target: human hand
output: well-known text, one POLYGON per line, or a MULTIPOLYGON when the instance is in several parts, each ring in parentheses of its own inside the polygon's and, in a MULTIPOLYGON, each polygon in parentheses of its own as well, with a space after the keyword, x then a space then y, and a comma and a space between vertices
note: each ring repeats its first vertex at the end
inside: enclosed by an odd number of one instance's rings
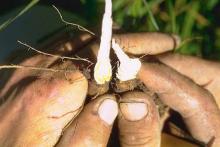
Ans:
MULTIPOLYGON (((72 146, 76 145, 87 146, 82 143, 89 143, 94 145, 101 144, 106 146, 112 125, 107 123, 100 118, 98 106, 106 99, 115 101, 114 96, 108 95, 101 97, 96 100, 89 103, 78 117, 79 119, 73 119, 81 112, 80 109, 85 99, 87 88, 87 82, 80 72, 76 72, 69 75, 59 74, 44 74, 38 79, 28 86, 23 82, 29 79, 35 77, 33 73, 27 70, 17 70, 1 92, 1 97, 7 92, 12 85, 16 85, 11 89, 14 91, 14 87, 23 85, 29 91, 35 91, 39 89, 39 93, 43 93, 39 101, 39 94, 30 97, 24 93, 22 97, 20 93, 14 100, 8 100, 1 106, 0 110, 4 116, 12 116, 2 120, 1 125, 4 130, 1 136, 3 138, 5 145, 19 144, 30 143, 37 146, 41 144, 45 146, 50 146, 54 144, 61 145, 72 146), (47 95, 55 91, 48 91, 39 87, 47 85, 55 88, 61 96, 64 103, 60 104, 59 98, 54 97, 51 103, 47 95), (53 115, 43 112, 38 110, 58 111, 60 115, 53 115), (12 129, 16 135, 12 137, 14 139, 8 140, 12 129), (25 136, 26 133, 33 134, 41 134, 40 136, 25 136), (55 83, 61 83, 62 86, 49 82, 52 78, 55 83), (28 107, 24 100, 33 104, 28 107), (21 111, 15 111, 14 109, 28 108, 21 111), (36 122, 34 115, 37 120, 42 117, 42 121, 36 122), (16 118, 17 123, 16 128, 13 122, 16 118), (43 127, 35 132, 35 128, 43 127), (78 98, 68 97, 76 95, 78 98), (96 128, 94 130, 94 124, 98 124, 96 128), (45 135, 50 139, 43 139, 45 135), (73 90, 77 87, 82 90, 73 90), (74 85, 65 79, 69 79, 74 85), (21 116, 26 113, 30 115, 21 116), (57 127, 51 129, 53 125, 57 127), (23 126, 29 126, 27 129, 23 126), (29 77, 25 80, 22 78, 29 77), (77 79, 81 79, 79 83, 77 79), (36 141, 36 137, 40 138, 36 141), (21 129, 24 130, 21 134, 21 129), (68 127, 65 126, 69 123, 68 127), (30 85, 34 85, 32 88, 30 85), (100 134, 95 132, 101 132, 100 134), (23 141, 21 136, 23 135, 23 141), (17 82, 22 80, 22 82, 17 82)), ((143 93, 137 92, 131 93, 123 94, 119 106, 120 110, 119 112, 118 123, 120 131, 120 140, 122 146, 132 145, 135 146, 147 146, 152 145, 157 147, 160 143, 160 130, 159 118, 156 106, 149 96, 143 93)), ((175 96, 175 89, 182 85, 181 81, 183 82, 190 81, 183 77, 168 66, 152 63, 144 63, 154 66, 151 68, 142 68, 139 74, 140 79, 144 82, 147 87, 158 93, 163 100, 164 93, 163 89, 170 85, 173 93, 167 93, 175 96), (170 81, 170 77, 166 75, 168 71, 175 74, 174 79, 180 83, 180 85, 172 85, 174 81, 170 81), (146 71, 150 74, 145 75, 146 71)), ((207 80, 193 80, 199 84, 208 83, 210 78, 215 80, 206 86, 214 94, 218 93, 219 85, 213 71, 217 71, 218 66, 210 66, 210 64, 202 64, 205 68, 201 71, 208 74, 201 79, 209 79, 207 80), (210 68, 207 70, 205 65, 210 68)), ((178 58, 168 59, 174 55, 161 55, 157 58, 169 66, 176 65, 172 68, 180 67, 184 67, 184 62, 192 57, 184 57, 184 61, 178 58)), ((43 63, 45 67, 52 67, 55 60, 52 58, 45 64, 46 57, 38 56, 37 57, 22 64, 30 65, 28 64, 37 65, 43 63)), ((186 106, 188 110, 194 112, 193 108, 187 105, 176 105, 176 104, 186 102, 183 100, 171 98, 174 104, 172 108, 181 113, 178 108, 182 109, 186 106)), ((189 69, 184 71, 187 68, 177 69, 183 74, 192 78, 198 78, 196 72, 198 68, 189 69), (187 75, 190 71, 196 73, 187 75)), ((144 48, 140 48, 140 52, 154 54, 156 54, 152 48, 144 48)), ((112 116, 112 122, 117 112, 117 106, 115 109, 111 108, 112 116)), ((191 90, 197 93, 201 92, 202 87, 196 86, 199 89, 191 90)), ((73 63, 66 63, 59 67, 64 68, 73 63)), ((205 120, 209 123, 213 118, 208 116, 205 120)), ((207 62, 196 59, 196 64, 207 62)), ((185 87, 195 87, 192 82, 185 87)), ((211 110, 200 110, 207 112, 213 116, 211 110)), ((199 128, 198 134, 204 134, 203 130, 199 128)), ((196 128, 193 124, 189 124, 189 128, 196 128)), ((171 49, 163 48, 160 53, 171 49)), ((197 125, 200 120, 192 119, 197 125)), ((211 107, 215 106, 211 97, 211 107)), ((197 103, 204 102, 200 98, 197 103)), ((171 105, 169 99, 166 104, 171 105)), ((216 121, 212 124, 215 128, 216 121)), ((213 146, 217 143, 215 139, 213 146)), ((12 95, 5 99, 15 96, 12 95)), ((193 99, 196 99, 189 94, 193 99)), ((197 138, 203 141, 207 141, 197 138)), ((19 93, 19 91, 14 93, 19 93)))
MULTIPOLYGON (((149 63, 147 62, 143 63, 141 70, 139 72, 138 76, 150 90, 154 91, 160 98, 163 102, 176 111, 180 113, 189 129, 191 133, 195 138, 212 146, 216 146, 216 147, 220 145, 220 127, 219 129, 220 117, 219 105, 220 99, 220 81, 219 76, 220 68, 220 64, 215 62, 207 61, 198 58, 187 56, 180 55, 176 54, 165 54, 157 56, 158 60, 163 63, 149 63)), ((131 136, 137 140, 126 139, 122 142, 133 144, 132 143, 138 142, 138 134, 140 134, 137 128, 132 128, 133 132, 131 136), (134 137, 134 134, 137 134, 137 137, 134 137)), ((158 129, 155 129, 155 133, 146 131, 144 136, 148 136, 148 140, 152 141, 155 140, 160 140, 160 137, 155 138, 154 134, 158 134, 158 129)), ((144 125, 153 126, 153 124, 149 123, 144 125)), ((142 53, 147 52, 143 49, 142 53)), ((123 124, 124 128, 127 125, 123 124)), ((124 134, 123 130, 121 133, 124 134)))
MULTIPOLYGON (((113 122, 117 114, 118 109, 115 101, 115 97, 111 95, 104 95, 92 101, 83 108, 88 88, 88 83, 85 77, 77 69, 70 60, 64 62, 56 57, 47 56, 40 54, 26 59, 19 64, 25 67, 14 71, 4 71, 0 74, 4 77, 1 81, 1 89, 0 93, 1 101, 0 113, 2 114, 0 125, 1 132, 0 137, 0 146, 54 146, 55 144, 58 146, 106 146, 110 133, 113 122), (64 71, 56 72, 57 69, 66 69, 73 70, 73 72, 68 72, 64 71), (43 70, 37 70, 29 69, 30 65, 32 67, 41 67, 43 70), (55 69, 53 71, 44 71, 43 68, 55 69)), ((51 53, 59 55, 71 54, 72 52, 76 52, 77 48, 81 48, 87 44, 91 40, 91 36, 82 35, 78 38, 59 45, 49 46, 50 48, 55 49, 51 53)), ((13 63, 18 62, 19 58, 23 58, 22 53, 19 57, 17 51, 13 63)), ((88 50, 83 50, 84 55, 88 55, 88 50)), ((95 42, 92 47, 98 48, 95 42)))
MULTIPOLYGON (((18 69, 12 72, 4 70, 1 74, 1 89, 0 93, 1 101, 0 112, 1 116, 0 123, 0 146, 8 147, 15 146, 45 146, 43 147, 52 146, 106 146, 113 122, 117 115, 118 108, 114 96, 110 95, 104 95, 92 101, 83 108, 86 98, 88 88, 88 84, 87 80, 81 72, 69 61, 62 61, 59 59, 42 55, 37 55, 27 59, 20 64, 25 67, 29 66, 25 69, 18 69), (31 70, 27 68, 30 66, 41 67, 53 69, 65 69, 74 70, 71 72, 55 72, 39 70, 31 70), (109 112, 109 106, 111 109, 109 112)), ((64 44, 56 49, 56 54, 66 54, 66 52, 73 52, 69 50, 71 44, 64 44)), ((71 46, 71 49, 77 48, 83 44, 74 45, 75 47, 71 46)), ((85 36, 80 36, 83 43, 83 41, 85 36)), ((77 41, 80 41, 78 37, 77 41)))
MULTIPOLYGON (((168 53, 154 56, 162 63, 156 63, 144 62, 138 75, 139 79, 144 83, 146 87, 157 94, 164 103, 174 110, 180 113, 194 138, 207 144, 215 147, 220 146, 220 130, 219 126, 220 120, 220 113, 219 109, 220 103, 220 80, 219 76, 220 70, 220 64, 216 62, 208 61, 198 58, 176 54, 168 53)), ((118 121, 120 137, 121 146, 160 146, 160 122, 159 122, 157 109, 149 96, 143 93, 137 92, 130 92, 121 96, 121 103, 118 104, 120 109, 119 114, 118 121)), ((137 38, 142 36, 139 34, 130 34, 128 35, 122 35, 118 42, 127 53, 140 55, 141 54, 157 54, 159 50, 153 51, 159 46, 160 48, 160 41, 155 34, 155 38, 157 38, 157 44, 153 41, 150 43, 143 45, 137 44, 137 38)), ((162 47, 159 53, 165 52, 163 51, 162 47)))

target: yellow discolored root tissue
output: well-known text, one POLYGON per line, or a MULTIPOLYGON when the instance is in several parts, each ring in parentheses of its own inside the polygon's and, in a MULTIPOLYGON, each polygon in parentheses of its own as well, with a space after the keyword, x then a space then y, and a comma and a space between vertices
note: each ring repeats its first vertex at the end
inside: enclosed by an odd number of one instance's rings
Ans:
POLYGON ((101 60, 97 61, 96 66, 95 64, 94 75, 95 81, 99 84, 103 84, 111 80, 112 74, 112 67, 110 63, 109 59, 105 59, 107 60, 101 60))
POLYGON ((99 84, 103 84, 110 81, 112 76, 112 69, 110 61, 110 56, 109 58, 111 45, 112 31, 112 17, 111 19, 112 13, 112 1, 110 0, 105 0, 105 12, 103 17, 102 26, 102 33, 101 37, 100 48, 97 57, 97 62, 95 66, 94 73, 94 77, 97 83, 99 84))

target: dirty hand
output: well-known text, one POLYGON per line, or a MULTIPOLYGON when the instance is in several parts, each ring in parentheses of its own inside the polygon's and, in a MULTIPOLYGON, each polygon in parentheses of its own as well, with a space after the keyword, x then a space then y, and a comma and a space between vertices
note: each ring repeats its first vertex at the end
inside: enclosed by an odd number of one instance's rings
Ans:
MULTIPOLYGON (((219 111, 220 103, 220 63, 204 60, 199 58, 171 53, 164 53, 171 48, 167 45, 174 46, 178 43, 172 43, 171 37, 165 37, 159 33, 145 33, 139 34, 133 34, 119 35, 118 39, 125 52, 138 55, 143 54, 155 55, 154 57, 159 61, 155 62, 142 61, 142 66, 138 74, 138 78, 143 82, 148 89, 156 93, 162 101, 174 110, 180 113, 194 138, 207 144, 212 147, 216 147, 220 146, 220 109, 219 111), (163 54, 157 55, 162 52, 163 54)), ((119 138, 122 146, 140 146, 138 147, 150 146, 159 147, 160 143, 161 131, 157 107, 155 105, 150 96, 141 92, 130 92, 123 95, 120 103, 119 104, 120 111, 119 112, 118 122, 120 138, 119 138)))
MULTIPOLYGON (((37 67, 43 67, 53 69, 73 69, 73 72, 59 72, 39 70, 22 69, 18 69, 14 71, 10 70, 1 70, 0 111, 0 146, 9 147, 15 146, 22 147, 30 146, 37 147, 68 146, 74 146, 78 147, 83 146, 95 147, 100 146, 106 146, 111 131, 112 125, 118 113, 118 106, 115 100, 115 97, 110 95, 104 95, 92 101, 83 108, 88 88, 88 83, 84 75, 73 66, 72 62, 62 61, 59 59, 42 55, 37 55, 21 62, 19 65, 37 67)), ((59 47, 59 51, 53 51, 53 54, 61 54, 69 51, 63 51, 63 49, 69 48, 70 44, 65 44, 61 47, 59 47)), ((20 56, 16 56, 17 59, 20 56)))
MULTIPOLYGON (((220 64, 218 63, 207 61, 198 58, 174 54, 159 55, 158 58, 162 63, 151 63, 147 62, 143 63, 141 70, 139 72, 138 76, 150 90, 155 92, 163 102, 173 109, 181 114, 189 130, 194 137, 199 140, 214 147, 218 147, 220 144, 220 113, 219 109, 220 103, 219 104, 220 96, 220 80, 219 76, 220 70, 220 64)), ((119 105, 121 111, 119 111, 119 119, 118 123, 120 131, 120 140, 123 146, 159 146, 160 144, 160 135, 161 131, 159 117, 157 108, 149 95, 139 92, 130 92, 123 95, 121 103, 119 105)))
MULTIPOLYGON (((87 93, 88 85, 86 78, 78 71, 67 73, 58 73, 36 72, 20 69, 15 71, 6 83, 2 82, 0 95, 1 99, 0 113, 1 115, 0 128, 1 132, 0 137, 0 145, 3 146, 100 146, 106 146, 112 128, 112 124, 118 113, 119 138, 122 146, 160 146, 160 135, 161 131, 157 109, 151 98, 146 94, 139 92, 129 92, 124 94, 119 104, 119 111, 113 95, 104 95, 92 101, 82 109, 85 99, 87 93)), ((219 109, 216 104, 213 97, 207 90, 212 93, 219 105, 220 87, 220 80, 218 76, 220 69, 219 64, 191 57, 171 54, 166 54, 157 56, 162 63, 144 63, 137 77, 143 81, 148 88, 158 94, 162 101, 178 112, 182 115, 191 132, 196 139, 209 143, 215 146, 219 146, 219 135, 220 130, 219 126, 220 120, 219 109), (189 80, 190 77, 193 81, 189 80)), ((42 66, 51 68, 56 67, 54 63, 56 59, 39 55, 23 62, 22 65, 42 66)), ((146 48, 140 48, 139 53, 145 53, 156 54, 146 48)), ((58 68, 64 68, 71 65, 71 63, 66 62, 58 66, 58 68)), ((167 51, 167 48, 160 50, 160 52, 167 51)), ((2 77, 9 75, 2 74, 2 77)))

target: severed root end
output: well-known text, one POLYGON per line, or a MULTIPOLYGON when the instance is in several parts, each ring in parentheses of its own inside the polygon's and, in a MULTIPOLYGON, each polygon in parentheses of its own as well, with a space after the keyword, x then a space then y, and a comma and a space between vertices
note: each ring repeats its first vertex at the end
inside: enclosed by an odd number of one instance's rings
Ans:
POLYGON ((103 60, 98 60, 95 66, 94 73, 94 78, 98 85, 99 84, 105 84, 105 83, 110 81, 112 76, 112 67, 109 59, 101 59, 103 60))
POLYGON ((139 59, 131 59, 130 57, 130 59, 124 62, 121 62, 120 66, 118 67, 118 71, 116 75, 119 80, 123 81, 127 81, 133 79, 135 79, 137 74, 141 67, 141 63, 139 59))
POLYGON ((129 81, 127 80, 135 79, 137 74, 141 67, 141 61, 137 58, 133 58, 135 59, 130 58, 125 54, 121 48, 115 41, 115 39, 112 39, 112 47, 114 50, 120 62, 120 66, 118 68, 117 75, 116 73, 117 78, 121 81, 129 81))
POLYGON ((95 66, 94 73, 94 78, 98 85, 99 84, 103 84, 110 81, 112 76, 112 69, 109 56, 110 55, 110 51, 112 34, 112 17, 111 19, 112 13, 112 0, 105 0, 105 12, 103 17, 102 26, 102 31, 100 47, 97 58, 97 62, 95 66))

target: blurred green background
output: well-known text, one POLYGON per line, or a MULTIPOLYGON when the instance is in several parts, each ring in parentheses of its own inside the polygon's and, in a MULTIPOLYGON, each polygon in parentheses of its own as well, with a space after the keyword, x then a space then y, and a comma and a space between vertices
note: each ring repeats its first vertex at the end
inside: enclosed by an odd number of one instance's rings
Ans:
MULTIPOLYGON (((113 19, 116 26, 126 32, 158 31, 178 34, 182 40, 182 45, 175 51, 185 54, 193 55, 215 60, 220 60, 220 1, 216 0, 137 0, 113 0, 113 19)), ((6 23, 8 19, 12 18, 17 15, 22 11, 25 13, 23 13, 11 23, 0 27, 0 48, 1 52, 0 57, 1 59, 10 54, 10 51, 19 46, 15 40, 21 40, 34 46, 42 39, 48 38, 57 32, 61 31, 67 27, 61 22, 59 17, 56 12, 52 7, 52 5, 57 6, 62 13, 63 17, 70 22, 77 23, 90 29, 96 32, 100 32, 100 27, 104 6, 104 0, 35 0, 31 1, 23 0, 2 0, 0 7, 0 24, 6 23)), ((78 31, 76 27, 70 30, 74 33, 78 31)))

